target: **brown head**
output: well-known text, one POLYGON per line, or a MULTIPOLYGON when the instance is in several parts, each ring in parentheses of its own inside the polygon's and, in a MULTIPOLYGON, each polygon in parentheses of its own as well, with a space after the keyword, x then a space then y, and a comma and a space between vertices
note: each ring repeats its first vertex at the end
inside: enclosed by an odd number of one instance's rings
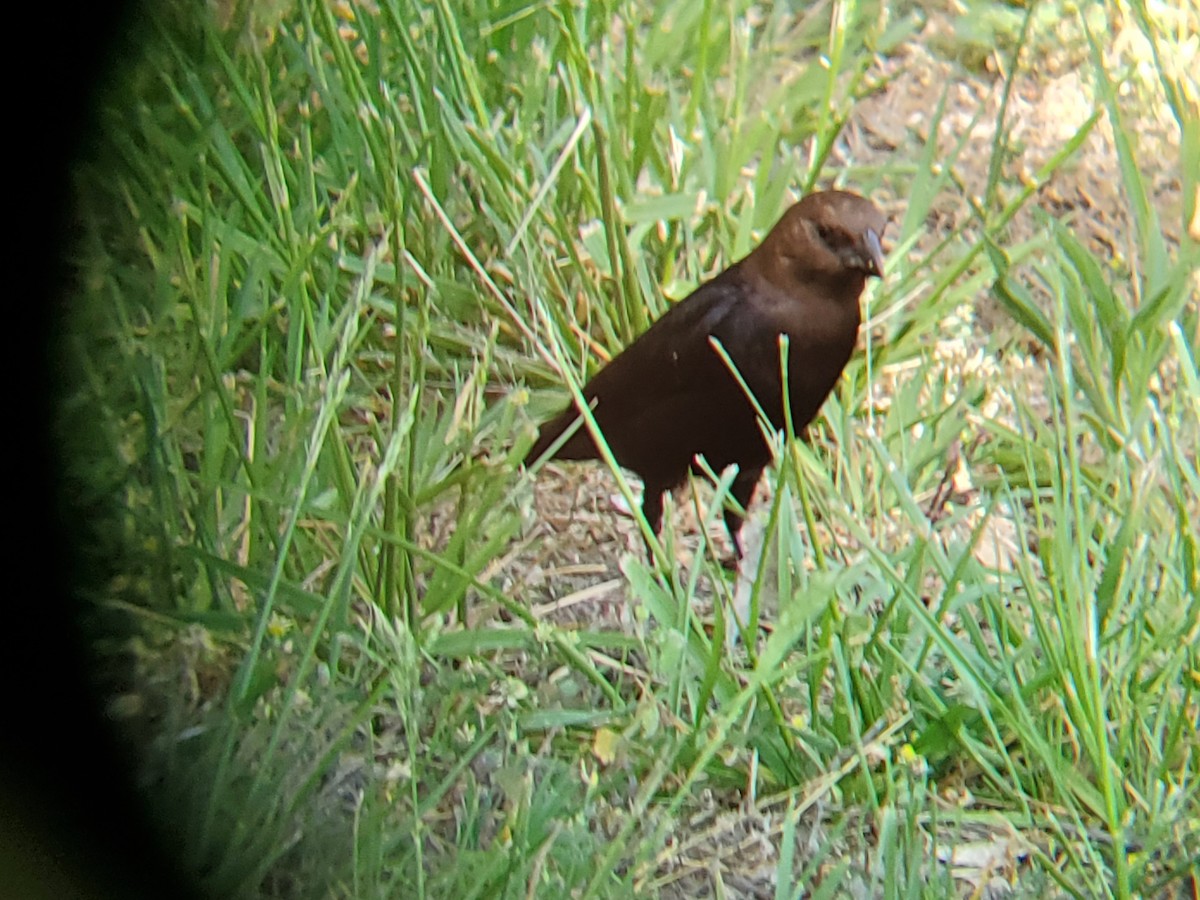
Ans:
POLYGON ((756 250, 747 258, 769 283, 786 290, 793 283, 804 285, 849 277, 861 289, 861 280, 868 276, 882 277, 884 256, 881 239, 886 223, 885 217, 870 200, 849 192, 832 190, 810 194, 789 208, 756 250))

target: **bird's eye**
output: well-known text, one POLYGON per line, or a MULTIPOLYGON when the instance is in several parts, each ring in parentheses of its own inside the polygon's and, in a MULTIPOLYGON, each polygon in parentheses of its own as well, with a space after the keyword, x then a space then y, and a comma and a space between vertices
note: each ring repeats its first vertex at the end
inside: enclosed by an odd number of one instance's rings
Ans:
POLYGON ((818 224, 817 229, 818 235, 823 242, 828 245, 832 245, 832 238, 833 236, 832 229, 827 226, 822 224, 818 224))

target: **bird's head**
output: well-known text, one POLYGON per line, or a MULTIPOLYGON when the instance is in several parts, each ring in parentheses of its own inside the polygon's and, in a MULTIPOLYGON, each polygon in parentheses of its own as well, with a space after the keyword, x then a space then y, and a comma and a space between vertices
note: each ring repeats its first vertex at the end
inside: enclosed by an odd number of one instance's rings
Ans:
POLYGON ((766 256, 760 264, 776 278, 788 278, 803 282, 858 275, 861 279, 867 276, 883 277, 884 253, 881 240, 886 224, 886 218, 871 201, 850 192, 832 190, 810 194, 788 209, 755 253, 766 256))

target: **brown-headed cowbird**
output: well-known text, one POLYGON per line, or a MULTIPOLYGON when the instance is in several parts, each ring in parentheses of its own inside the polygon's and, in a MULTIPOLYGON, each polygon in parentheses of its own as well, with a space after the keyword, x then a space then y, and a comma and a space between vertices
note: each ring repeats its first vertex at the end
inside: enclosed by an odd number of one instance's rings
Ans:
MULTIPOLYGON (((797 434, 810 423, 836 382, 855 347, 860 320, 859 300, 867 276, 882 276, 884 215, 867 199, 846 191, 813 192, 790 208, 756 249, 679 302, 586 383, 582 391, 618 464, 640 475, 645 486, 641 509, 656 534, 661 526, 664 493, 683 483, 699 454, 717 474, 732 463, 739 466, 730 493, 744 511, 749 506, 762 471, 773 457, 750 399, 712 343, 719 341, 776 430, 785 427, 779 345, 780 335, 788 335, 787 379, 792 427, 797 434)), ((527 466, 540 458, 580 416, 574 404, 541 426, 538 438, 524 459, 527 466)), ((584 460, 601 458, 592 435, 583 423, 552 456, 559 460, 584 460)), ((727 507, 723 518, 739 560, 743 513, 727 507)))

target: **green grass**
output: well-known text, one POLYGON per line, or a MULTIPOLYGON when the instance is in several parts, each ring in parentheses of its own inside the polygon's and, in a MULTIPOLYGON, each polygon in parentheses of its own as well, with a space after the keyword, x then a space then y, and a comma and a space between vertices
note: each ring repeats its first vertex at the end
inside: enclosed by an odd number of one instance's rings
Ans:
MULTIPOLYGON (((958 896, 988 847, 1021 896, 1158 896, 1200 879, 1200 521, 1197 243, 1187 238, 1200 157, 1197 87, 1173 64, 1187 31, 1153 5, 1109 10, 1154 51, 1136 73, 1113 67, 1096 20, 1059 7, 1097 102, 1082 131, 1023 182, 1008 170, 1012 80, 1048 45, 1046 16, 997 9, 1005 77, 984 188, 943 241, 923 237, 936 197, 961 194, 967 134, 882 164, 848 158, 837 142, 856 103, 882 86, 871 63, 920 30, 918 15, 869 4, 387 2, 374 5, 276 4, 233 9, 223 26, 180 3, 148 13, 135 61, 103 99, 97 151, 77 166, 79 295, 62 349, 75 385, 59 406, 69 487, 88 526, 88 610, 118 716, 184 864, 213 896, 620 896, 745 890, 731 875, 773 885, 777 896, 958 896), (868 297, 873 324, 807 444, 780 441, 760 560, 750 561, 742 606, 702 535, 695 567, 622 559, 629 625, 561 626, 533 611, 546 597, 526 576, 545 537, 532 529, 533 479, 517 467, 537 423, 673 300, 750 249, 796 195, 831 183, 897 199, 888 276, 868 297), (1113 130, 1130 229, 1116 253, 1103 254, 1069 221, 1038 212, 1032 235, 1014 241, 1011 227, 1103 121, 1113 130), (1178 126, 1182 221, 1160 221, 1122 91, 1130 83, 1144 96, 1166 98, 1178 126), (1013 326, 982 338, 972 310, 992 302, 1013 326)), ((728 476, 703 515, 717 518, 728 476)), ((925 125, 935 136, 948 93, 925 125)))

